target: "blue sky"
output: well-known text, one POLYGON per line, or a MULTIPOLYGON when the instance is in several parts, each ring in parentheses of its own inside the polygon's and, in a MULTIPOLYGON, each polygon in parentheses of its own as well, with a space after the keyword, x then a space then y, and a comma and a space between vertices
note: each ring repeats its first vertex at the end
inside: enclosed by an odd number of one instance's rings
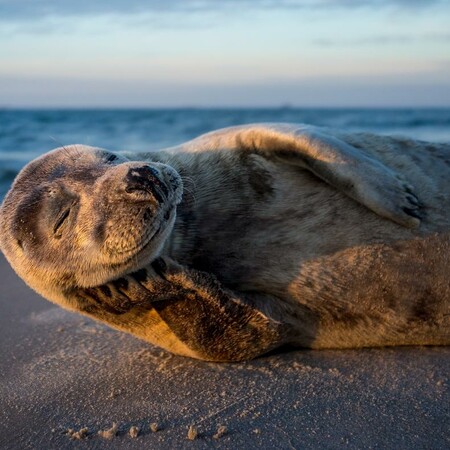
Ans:
POLYGON ((426 0, 285 0, 154 0, 150 1, 86 0, 0 0, 0 106, 134 107, 211 106, 276 106, 288 104, 297 106, 450 106, 450 1, 426 0))

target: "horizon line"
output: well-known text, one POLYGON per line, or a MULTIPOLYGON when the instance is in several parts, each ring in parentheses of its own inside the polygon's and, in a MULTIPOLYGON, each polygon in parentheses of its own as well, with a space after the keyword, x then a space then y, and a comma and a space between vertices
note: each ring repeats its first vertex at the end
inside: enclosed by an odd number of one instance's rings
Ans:
POLYGON ((351 110, 362 110, 366 109, 377 110, 402 110, 425 109, 450 109, 450 105, 410 105, 406 106, 398 105, 358 105, 341 105, 343 106, 332 105, 328 106, 324 105, 318 106, 306 105, 302 106, 298 105, 282 104, 280 105, 265 106, 257 105, 235 105, 231 106, 221 105, 210 106, 200 105, 157 106, 127 105, 116 105, 112 106, 98 105, 75 106, 69 105, 53 105, 49 106, 41 105, 0 105, 0 112, 15 110, 100 110, 104 111, 113 110, 207 110, 325 110, 340 110, 344 109, 351 110))

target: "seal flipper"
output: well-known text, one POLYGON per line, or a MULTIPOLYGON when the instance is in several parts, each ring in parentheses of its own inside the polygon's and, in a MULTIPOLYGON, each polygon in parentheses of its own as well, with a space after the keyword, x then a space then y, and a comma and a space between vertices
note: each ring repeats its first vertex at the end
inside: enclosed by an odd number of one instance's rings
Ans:
POLYGON ((115 327, 131 333, 173 352, 210 361, 239 361, 254 358, 284 344, 287 340, 289 327, 268 317, 232 292, 221 287, 218 281, 210 274, 185 269, 167 259, 158 258, 151 266, 101 286, 85 289, 80 288, 69 294, 90 305, 84 312, 115 327), (145 316, 150 313, 149 319, 146 323, 137 319, 137 315, 145 316), (142 326, 147 328, 143 333, 142 326))
POLYGON ((379 215, 408 228, 418 228, 424 215, 423 207, 412 187, 402 176, 375 157, 367 155, 338 136, 333 131, 306 125, 263 123, 226 128, 208 133, 177 147, 167 150, 167 152, 185 152, 190 153, 221 150, 250 152, 259 154, 269 159, 276 159, 288 164, 299 166, 311 172, 324 181, 379 215))
POLYGON ((268 317, 247 303, 230 291, 223 289, 215 278, 206 273, 198 272, 179 272, 171 273, 167 271, 164 276, 175 288, 175 292, 166 300, 155 302, 154 307, 162 319, 180 339, 196 352, 201 355, 202 359, 216 361, 236 361, 250 359, 267 352, 282 344, 287 334, 287 326, 280 323, 268 317))

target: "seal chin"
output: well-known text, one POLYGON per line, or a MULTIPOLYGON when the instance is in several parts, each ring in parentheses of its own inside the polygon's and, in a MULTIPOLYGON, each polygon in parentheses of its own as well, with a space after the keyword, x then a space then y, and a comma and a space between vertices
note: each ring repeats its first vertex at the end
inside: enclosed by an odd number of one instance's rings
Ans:
POLYGON ((128 269, 130 265, 137 270, 147 264, 152 260, 159 256, 165 242, 171 233, 176 219, 176 204, 173 204, 168 210, 163 213, 161 222, 157 227, 145 234, 139 244, 125 253, 120 253, 121 261, 114 262, 121 267, 128 269))

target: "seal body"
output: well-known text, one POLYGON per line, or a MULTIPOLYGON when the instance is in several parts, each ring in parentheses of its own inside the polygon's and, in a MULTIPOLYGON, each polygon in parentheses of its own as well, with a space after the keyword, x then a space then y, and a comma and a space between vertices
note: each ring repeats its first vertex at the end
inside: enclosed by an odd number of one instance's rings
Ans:
MULTIPOLYGON (((178 220, 165 250, 169 256, 183 264, 198 270, 214 273, 220 282, 238 292, 263 292, 277 299, 270 303, 270 315, 278 320, 291 322, 299 334, 293 343, 314 348, 334 348, 412 344, 449 344, 450 337, 450 146, 417 143, 409 140, 361 134, 338 136, 405 175, 415 187, 422 202, 426 205, 424 217, 418 229, 407 229, 374 214, 306 171, 256 155, 236 155, 226 164, 230 152, 202 152, 187 161, 182 154, 170 156, 165 161, 194 180, 192 197, 188 194, 178 210, 178 220), (212 178, 203 168, 215 166, 226 169, 212 178)), ((260 307, 263 311, 267 300, 263 299, 260 307)))
POLYGON ((157 152, 136 154, 124 153, 113 167, 101 167, 102 150, 77 146, 43 158, 34 168, 42 173, 36 183, 46 184, 52 176, 78 199, 79 209, 64 250, 75 254, 73 267, 64 267, 47 232, 28 226, 31 204, 38 206, 43 199, 22 201, 29 189, 29 173, 21 173, 2 207, 3 250, 19 274, 40 293, 63 306, 87 314, 179 354, 209 360, 239 360, 251 358, 284 344, 310 348, 341 348, 395 345, 443 345, 450 344, 450 146, 368 134, 350 134, 284 125, 259 125, 220 130, 178 147, 157 152), (125 182, 125 192, 137 183, 138 197, 113 196, 112 191, 119 192, 125 182), (84 167, 82 177, 73 182, 77 166, 84 167), (156 175, 150 175, 141 167, 152 167, 156 175), (33 239, 20 250, 17 241, 23 247, 31 232, 33 239), (146 209, 151 199, 158 207, 146 209), (124 263, 123 252, 132 255, 124 263))

